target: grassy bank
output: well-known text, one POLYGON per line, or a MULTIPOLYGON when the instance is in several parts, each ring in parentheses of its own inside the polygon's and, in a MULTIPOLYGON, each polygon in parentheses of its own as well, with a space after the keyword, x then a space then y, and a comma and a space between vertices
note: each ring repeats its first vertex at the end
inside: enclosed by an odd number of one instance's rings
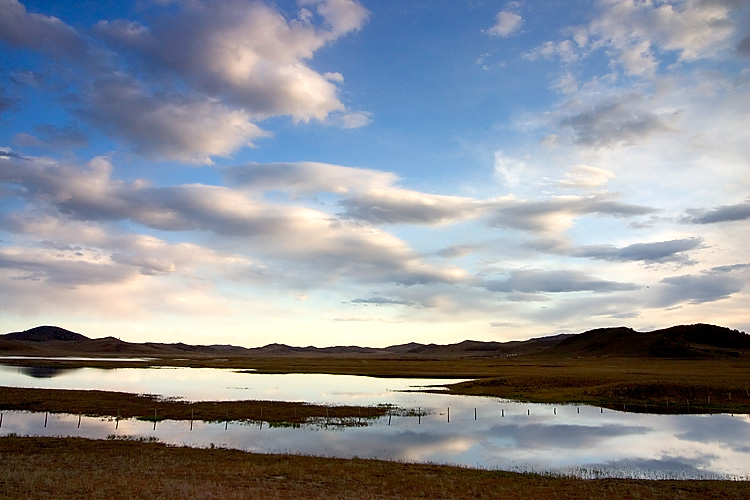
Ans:
POLYGON ((731 481, 659 481, 606 479, 586 480, 432 465, 409 464, 359 459, 347 460, 284 455, 262 455, 222 449, 197 449, 170 447, 161 444, 124 441, 91 441, 78 438, 30 438, 2 437, 0 444, 0 497, 11 499, 69 499, 80 498, 125 499, 142 498, 179 499, 187 498, 222 499, 272 498, 279 499, 405 499, 428 498, 441 499, 513 498, 682 499, 742 499, 750 497, 750 483, 731 481))
POLYGON ((149 420, 188 420, 192 419, 209 421, 226 420, 250 420, 274 423, 303 423, 318 419, 332 419, 345 424, 356 425, 364 419, 382 416, 388 411, 387 407, 325 406, 294 402, 252 400, 248 401, 211 401, 191 402, 173 399, 163 399, 153 395, 141 395, 109 391, 44 389, 4 387, 0 386, 0 410, 16 410, 59 413, 81 414, 95 416, 128 418, 133 417, 149 420))
POLYGON ((668 413, 750 413, 750 362, 742 360, 665 360, 598 359, 594 360, 568 360, 547 362, 508 364, 501 368, 501 375, 450 385, 450 391, 457 394, 493 396, 538 403, 577 403, 635 412, 668 413))

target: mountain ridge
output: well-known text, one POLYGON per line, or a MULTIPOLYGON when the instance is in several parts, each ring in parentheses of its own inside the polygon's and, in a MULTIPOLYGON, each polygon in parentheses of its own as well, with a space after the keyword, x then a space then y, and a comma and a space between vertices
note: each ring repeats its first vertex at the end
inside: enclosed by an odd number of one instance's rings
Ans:
POLYGON ((628 327, 599 328, 576 334, 560 334, 519 341, 502 342, 465 340, 454 344, 424 344, 413 342, 380 348, 354 346, 300 347, 274 343, 261 347, 249 348, 230 345, 193 345, 182 343, 134 343, 123 341, 111 336, 93 339, 57 326, 39 326, 28 330, 0 335, 0 354, 37 355, 132 355, 162 357, 185 355, 215 356, 340 356, 429 357, 455 358, 500 357, 535 355, 566 357, 639 357, 662 358, 701 358, 736 357, 750 349, 750 335, 724 327, 699 323, 691 325, 680 325, 648 332, 640 332, 628 327))

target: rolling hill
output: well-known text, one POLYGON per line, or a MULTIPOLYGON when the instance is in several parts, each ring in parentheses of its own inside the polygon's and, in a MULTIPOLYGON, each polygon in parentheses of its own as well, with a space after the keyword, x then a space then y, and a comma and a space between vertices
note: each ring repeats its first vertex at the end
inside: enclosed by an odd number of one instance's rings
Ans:
POLYGON ((750 350, 750 336, 737 330, 705 324, 682 325, 650 332, 638 332, 627 327, 596 329, 568 337, 550 348, 545 354, 570 357, 640 357, 663 358, 690 358, 735 357, 745 350, 750 350))
POLYGON ((94 339, 54 326, 41 326, 24 331, 0 335, 0 355, 53 356, 138 356, 161 357, 187 356, 204 357, 228 356, 235 357, 311 357, 316 356, 414 358, 466 358, 540 355, 548 357, 588 357, 707 358, 736 357, 750 349, 750 335, 723 327, 703 324, 677 326, 649 332, 641 332, 625 327, 595 329, 578 334, 563 334, 521 341, 495 342, 466 341, 445 345, 411 343, 380 348, 349 346, 325 347, 297 347, 274 343, 256 349, 227 345, 192 345, 181 343, 130 343, 110 336, 94 339))

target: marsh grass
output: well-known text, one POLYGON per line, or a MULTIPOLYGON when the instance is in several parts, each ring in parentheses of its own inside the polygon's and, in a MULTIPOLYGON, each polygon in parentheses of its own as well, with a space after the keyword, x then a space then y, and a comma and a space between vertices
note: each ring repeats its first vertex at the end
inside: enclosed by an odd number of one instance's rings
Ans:
POLYGON ((32 438, 0 437, 0 496, 7 499, 114 499, 157 498, 166 500, 190 498, 215 499, 331 499, 482 499, 584 498, 611 499, 744 499, 750 497, 750 483, 735 481, 658 481, 623 479, 580 479, 550 475, 513 473, 424 464, 415 464, 357 459, 348 460, 288 455, 262 455, 218 448, 197 449, 167 446, 159 443, 128 440, 92 441, 79 438, 32 438))
POLYGON ((146 421, 179 420, 227 421, 232 420, 263 421, 271 423, 283 423, 300 424, 325 420, 343 425, 349 424, 356 425, 386 414, 387 408, 379 406, 326 406, 295 402, 250 400, 246 401, 208 401, 192 402, 171 398, 164 399, 154 395, 135 394, 109 391, 20 388, 0 386, 0 410, 7 410, 79 414, 98 417, 135 418, 146 421))

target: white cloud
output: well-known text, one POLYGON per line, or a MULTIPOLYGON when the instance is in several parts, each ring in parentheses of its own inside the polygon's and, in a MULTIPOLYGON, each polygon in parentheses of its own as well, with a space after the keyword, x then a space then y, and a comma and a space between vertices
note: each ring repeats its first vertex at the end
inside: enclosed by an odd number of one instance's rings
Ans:
POLYGON ((349 0, 307 1, 302 4, 312 6, 320 16, 323 26, 315 26, 316 20, 307 9, 300 12, 301 18, 288 20, 275 8, 264 2, 230 0, 180 4, 175 13, 166 14, 147 27, 122 20, 98 23, 97 33, 109 40, 116 48, 124 48, 134 51, 143 62, 158 71, 168 68, 188 81, 195 88, 215 98, 225 98, 255 119, 288 114, 298 121, 323 120, 331 113, 344 111, 345 107, 338 98, 336 83, 341 80, 341 75, 317 73, 307 63, 321 47, 347 33, 361 28, 369 14, 360 4, 349 0))
POLYGON ((720 51, 728 48, 736 27, 731 15, 733 9, 730 2, 709 2, 698 0, 689 0, 677 2, 642 2, 634 0, 601 0, 600 5, 600 14, 591 24, 590 30, 601 40, 616 50, 624 52, 631 51, 638 47, 644 48, 648 53, 648 44, 661 51, 676 51, 680 59, 688 61, 715 56, 720 51))
POLYGON ((607 260, 616 262, 639 261, 650 263, 662 263, 669 262, 687 265, 697 263, 688 258, 686 252, 700 248, 702 244, 702 239, 694 237, 674 240, 646 243, 637 243, 618 248, 613 245, 592 245, 573 248, 570 253, 578 257, 607 260))
POLYGON ((494 153, 494 167, 495 175, 509 188, 515 188, 521 183, 522 177, 526 174, 527 166, 525 161, 506 154, 500 150, 494 153))
POLYGON ((28 12, 23 4, 15 0, 0 0, 0 39, 14 46, 38 50, 49 54, 61 56, 72 59, 77 59, 83 57, 88 49, 82 37, 73 29, 54 16, 50 16, 28 12))
POLYGON ((457 196, 436 195, 401 189, 380 189, 356 194, 341 201, 341 205, 345 208, 344 216, 377 224, 443 224, 480 217, 486 212, 486 204, 471 199, 457 196))
POLYGON ((488 29, 488 33, 494 36, 503 37, 508 37, 520 30, 523 20, 521 16, 512 12, 506 11, 501 11, 496 16, 495 23, 492 27, 488 29))
POLYGON ((559 187, 574 189, 581 189, 596 188, 602 186, 615 176, 613 173, 604 169, 587 165, 576 165, 568 170, 563 179, 558 182, 559 187))
POLYGON ((260 191, 271 190, 279 190, 297 194, 305 194, 323 192, 342 194, 373 189, 380 189, 392 186, 399 180, 394 173, 358 168, 348 167, 317 162, 280 163, 250 164, 232 167, 223 170, 229 186, 260 191))
POLYGON ((652 79, 671 54, 675 54, 678 60, 688 62, 717 57, 726 52, 742 46, 742 42, 737 40, 738 20, 743 18, 742 11, 747 16, 747 9, 741 2, 723 1, 708 2, 701 0, 668 0, 657 2, 633 0, 598 0, 592 20, 587 27, 578 26, 570 28, 573 40, 547 41, 524 55, 530 60, 558 58, 566 63, 574 62, 600 49, 605 49, 615 66, 621 67, 626 74, 652 79))
POLYGON ((569 40, 564 40, 560 42, 555 42, 549 41, 545 42, 540 46, 523 54, 524 58, 533 61, 537 60, 541 58, 549 60, 557 58, 566 63, 572 63, 580 59, 579 51, 575 43, 569 40))
MULTIPOLYGON (((575 143, 596 148, 628 146, 647 140, 655 134, 676 131, 675 122, 680 111, 655 108, 652 101, 637 93, 627 93, 622 95, 613 96, 594 103, 589 109, 583 108, 571 109, 568 116, 563 117, 560 122, 561 126, 569 130, 575 143)), ((577 101, 570 104, 581 106, 577 101)))
MULTIPOLYGON (((127 183, 110 179, 111 165, 104 159, 92 161, 85 170, 32 159, 25 160, 6 158, 0 164, 0 181, 21 187, 21 195, 30 206, 40 210, 52 210, 73 220, 114 224, 126 221, 152 229, 169 232, 198 231, 227 238, 249 255, 286 262, 306 270, 304 274, 310 285, 343 279, 398 283, 406 285, 434 282, 458 282, 467 278, 464 270, 450 266, 435 266, 427 263, 402 240, 369 225, 340 219, 321 211, 295 206, 276 205, 253 199, 245 191, 199 184, 156 187, 139 182, 127 183)), ((147 264, 153 260, 129 257, 124 260, 133 264, 140 260, 142 269, 151 267, 156 271, 165 266, 147 264)))
POLYGON ((578 83, 575 76, 569 72, 567 72, 560 77, 553 85, 553 88, 559 89, 562 94, 572 94, 576 92, 579 88, 578 83))
MULTIPOLYGON (((53 77, 57 86, 47 85, 47 89, 104 133, 132 147, 134 151, 147 157, 197 163, 211 163, 211 157, 228 156, 268 135, 257 123, 270 117, 289 116, 295 122, 322 121, 348 129, 368 125, 372 117, 365 111, 350 111, 337 96, 344 76, 335 72, 320 73, 310 66, 316 51, 363 26, 370 13, 353 0, 306 0, 295 18, 288 18, 272 5, 263 1, 213 0, 153 6, 149 23, 127 20, 100 21, 85 35, 56 17, 30 13, 15 0, 1 0, 0 5, 0 42, 37 51, 54 63, 73 64, 69 71, 57 71, 53 77)), ((33 144, 37 138, 25 132, 16 137, 20 144, 33 144)), ((15 101, 2 98, 0 109, 10 107, 15 101)))
POLYGON ((620 291, 628 291, 638 289, 635 284, 614 282, 593 277, 579 271, 567 270, 556 270, 552 271, 542 270, 515 270, 505 280, 489 280, 484 284, 489 290, 497 292, 515 292, 528 294, 547 293, 594 292, 601 293, 620 291))
POLYGON ((215 99, 172 93, 153 94, 138 82, 120 77, 100 78, 86 91, 84 104, 79 114, 133 146, 138 153, 146 156, 179 160, 192 163, 212 163, 211 156, 227 156, 241 147, 253 145, 253 140, 270 135, 250 121, 250 115, 245 111, 230 108, 215 99))
POLYGON ((646 206, 626 203, 619 201, 615 195, 607 193, 598 193, 594 195, 580 196, 557 196, 539 200, 520 200, 510 197, 491 201, 487 216, 491 227, 519 229, 539 235, 555 235, 563 232, 571 227, 575 218, 582 215, 595 215, 625 218, 651 214, 656 210, 646 206))

